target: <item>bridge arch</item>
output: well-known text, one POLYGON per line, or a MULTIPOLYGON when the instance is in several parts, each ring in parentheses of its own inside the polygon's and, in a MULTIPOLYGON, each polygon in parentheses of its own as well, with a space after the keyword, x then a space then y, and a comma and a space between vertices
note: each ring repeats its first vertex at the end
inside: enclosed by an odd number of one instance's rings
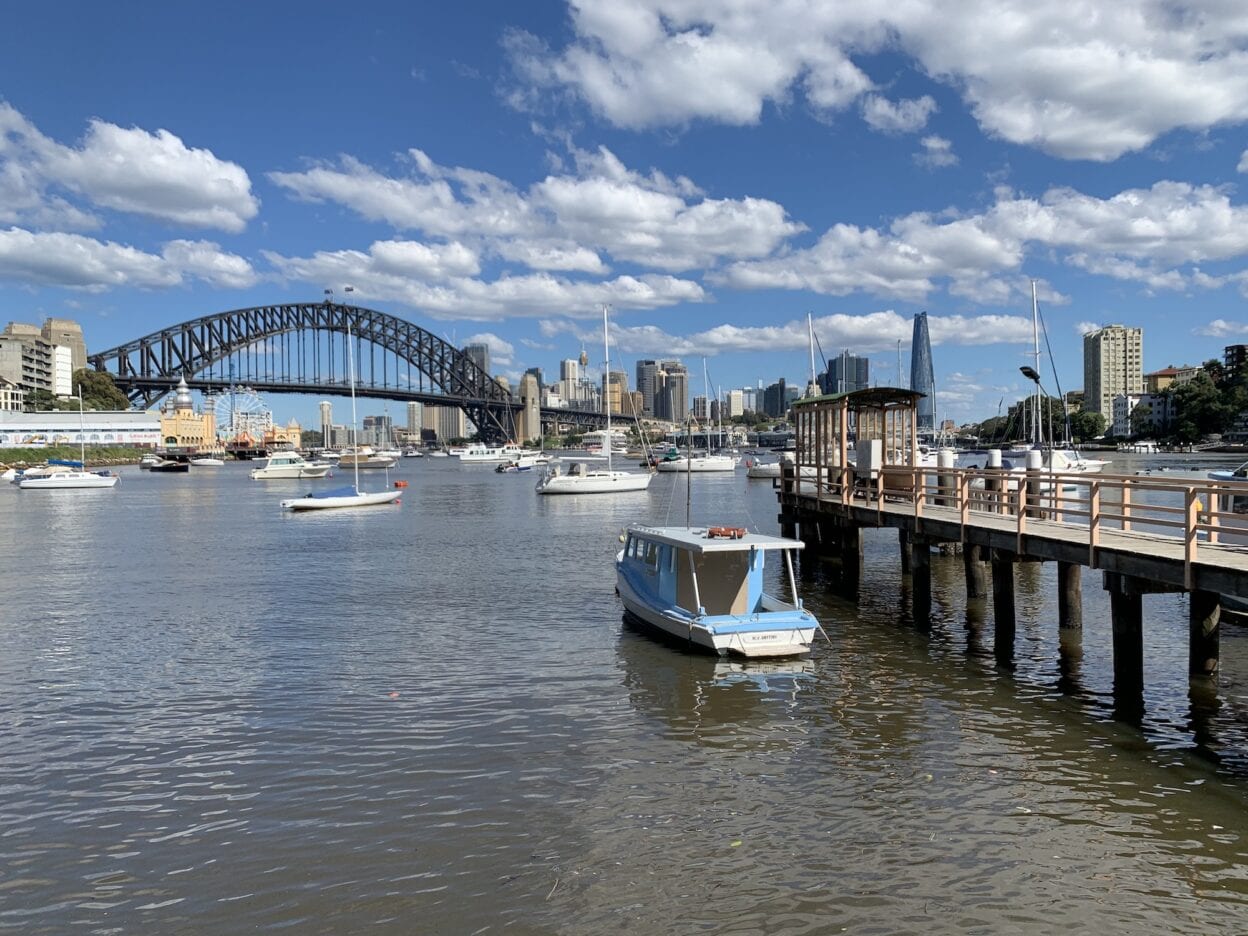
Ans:
POLYGON ((284 379, 247 380, 258 389, 315 394, 350 392, 346 373, 322 373, 319 356, 313 372, 307 371, 307 342, 290 336, 346 335, 353 335, 411 365, 434 385, 429 390, 397 387, 381 387, 357 380, 358 395, 459 406, 487 440, 514 439, 518 406, 508 392, 471 358, 449 342, 407 320, 377 310, 331 302, 275 304, 222 312, 183 322, 88 357, 91 367, 110 374, 134 405, 153 406, 183 378, 196 390, 224 389, 223 377, 210 375, 213 368, 266 342, 281 341, 287 358, 284 379), (295 354, 299 356, 298 367, 291 367, 295 354))

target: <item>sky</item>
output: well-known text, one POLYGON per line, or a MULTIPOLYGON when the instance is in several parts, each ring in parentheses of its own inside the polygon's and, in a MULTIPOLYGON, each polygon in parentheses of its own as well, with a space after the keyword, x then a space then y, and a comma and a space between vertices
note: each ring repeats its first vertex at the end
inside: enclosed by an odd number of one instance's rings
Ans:
MULTIPOLYGON (((316 301, 351 284, 355 303, 399 315, 457 344, 488 342, 495 371, 513 378, 534 365, 557 377, 559 361, 586 349, 601 363, 600 309, 610 305, 613 364, 677 355, 721 388, 809 378, 807 314, 827 358, 845 349, 870 358, 873 382, 888 386, 908 377, 912 316, 929 312, 940 419, 983 420, 1032 390, 1017 368, 1032 361, 1032 281, 1053 353, 1041 366, 1047 392, 1082 387, 1082 334, 1103 323, 1143 327, 1145 370, 1221 357, 1224 345, 1248 342, 1248 7, 1241 2, 911 1, 641 0, 334 4, 306 2, 182 4, 17 4, 6 7, 0 38, 0 321, 66 316, 82 322, 89 351, 100 351, 203 314, 287 301, 316 301)), ((272 396, 275 417, 315 424, 314 401, 272 396)))

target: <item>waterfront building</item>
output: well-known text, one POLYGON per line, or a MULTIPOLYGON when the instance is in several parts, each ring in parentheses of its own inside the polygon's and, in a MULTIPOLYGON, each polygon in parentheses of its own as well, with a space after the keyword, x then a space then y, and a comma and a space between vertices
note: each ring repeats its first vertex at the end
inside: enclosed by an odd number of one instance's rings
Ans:
POLYGON ((1119 394, 1114 396, 1111 402, 1111 416, 1110 431, 1115 437, 1122 438, 1133 436, 1131 418, 1135 408, 1142 400, 1144 394, 1119 394))
POLYGON ((323 436, 323 444, 326 448, 337 449, 351 446, 353 443, 351 436, 351 427, 340 424, 335 424, 330 426, 323 436))
POLYGON ((725 397, 725 418, 731 418, 743 415, 745 410, 744 399, 744 392, 741 390, 730 390, 725 397))
POLYGON ((465 355, 469 358, 486 374, 490 374, 490 358, 489 345, 482 343, 473 343, 464 346, 463 351, 465 355))
POLYGON ((73 372, 86 366, 86 350, 81 329, 77 322, 67 319, 47 318, 42 328, 28 323, 10 322, 0 336, 0 378, 5 378, 27 393, 37 390, 47 391, 57 396, 66 397, 73 395, 72 378, 73 372))
POLYGON ((360 435, 360 444, 381 448, 390 448, 393 444, 393 426, 392 421, 388 414, 378 416, 374 415, 363 417, 360 435))
POLYGON ((1144 392, 1142 364, 1142 329, 1113 324, 1089 332, 1084 337, 1084 378, 1085 410, 1112 418, 1114 397, 1121 395, 1139 395, 1144 392))
POLYGON ((0 375, 0 412, 20 412, 24 409, 25 393, 16 383, 0 375))
POLYGON ((438 441, 445 444, 454 439, 462 439, 468 436, 466 417, 463 410, 454 406, 434 406, 428 405, 424 407, 422 429, 430 431, 438 441))
POLYGON ((1182 367, 1176 367, 1170 365, 1165 368, 1143 375, 1145 393, 1156 394, 1167 389, 1183 385, 1192 381, 1203 371, 1203 367, 1186 365, 1182 367))
POLYGON ((922 311, 914 316, 912 343, 910 383, 909 389, 925 395, 917 402, 916 417, 916 428, 919 432, 934 433, 936 425, 936 409, 934 368, 931 350, 927 313, 922 311))
POLYGON ((827 369, 820 379, 820 388, 822 393, 844 393, 869 388, 870 384, 868 358, 851 354, 848 350, 844 350, 840 355, 829 361, 827 369))
POLYGON ((293 417, 286 426, 273 426, 263 435, 263 444, 266 449, 275 450, 281 450, 296 449, 302 447, 302 427, 293 417))
POLYGON ((161 444, 161 417, 157 411, 86 411, 82 415, 76 410, 38 412, 0 411, 0 448, 39 447, 50 445, 86 446, 117 446, 155 448, 161 444))
MULTIPOLYGON (((168 399, 160 415, 160 439, 164 447, 194 451, 202 449, 209 450, 216 448, 217 443, 215 414, 210 408, 201 413, 194 410, 192 395, 183 377, 179 383, 174 395, 168 399)), ((263 432, 253 438, 257 441, 263 438, 263 432)), ((258 414, 238 414, 252 416, 258 414)))

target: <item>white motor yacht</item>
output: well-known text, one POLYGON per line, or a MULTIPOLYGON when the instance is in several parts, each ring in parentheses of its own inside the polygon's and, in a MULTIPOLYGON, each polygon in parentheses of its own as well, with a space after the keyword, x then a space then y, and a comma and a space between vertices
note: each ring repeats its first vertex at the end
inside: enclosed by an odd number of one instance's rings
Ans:
POLYGON ((326 477, 333 466, 327 463, 315 463, 309 462, 296 452, 280 452, 269 457, 263 466, 251 470, 250 477, 256 480, 319 478, 326 477))

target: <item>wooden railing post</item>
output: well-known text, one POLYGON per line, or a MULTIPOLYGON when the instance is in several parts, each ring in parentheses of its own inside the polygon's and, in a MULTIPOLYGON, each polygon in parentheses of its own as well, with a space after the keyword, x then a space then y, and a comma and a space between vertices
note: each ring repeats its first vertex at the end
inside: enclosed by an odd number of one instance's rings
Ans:
POLYGON ((1124 519, 1121 522, 1121 528, 1124 532, 1132 530, 1132 523, 1130 519, 1131 513, 1131 481, 1124 481, 1121 490, 1121 512, 1124 519))
POLYGON ((1092 481, 1089 496, 1089 568, 1097 569, 1097 549, 1099 545, 1099 539, 1101 518, 1100 514, 1101 496, 1101 481, 1092 481))
POLYGON ((1193 586, 1193 564, 1197 557, 1197 544, 1199 520, 1198 501, 1195 488, 1189 485, 1185 492, 1184 554, 1184 586, 1190 590, 1193 586))

